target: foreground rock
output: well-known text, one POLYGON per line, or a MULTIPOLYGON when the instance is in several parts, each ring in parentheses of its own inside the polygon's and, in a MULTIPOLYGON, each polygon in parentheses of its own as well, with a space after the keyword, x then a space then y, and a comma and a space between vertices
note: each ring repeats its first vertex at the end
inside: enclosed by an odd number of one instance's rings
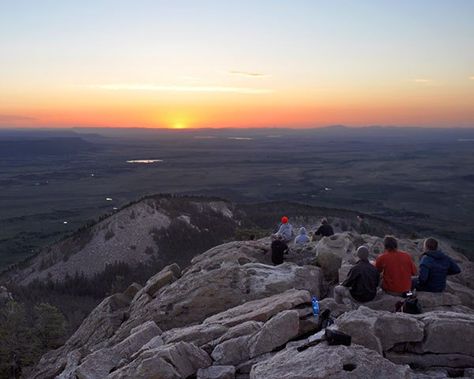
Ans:
POLYGON ((328 346, 325 342, 300 352, 293 348, 288 348, 268 359, 253 366, 250 375, 251 379, 283 378, 292 379, 328 379, 361 378, 359 379, 378 378, 393 379, 410 378, 411 372, 408 366, 395 364, 378 355, 374 355, 373 351, 363 347, 355 345, 350 347, 340 346, 328 346))
POLYGON ((471 345, 474 338, 474 315, 442 311, 433 311, 418 315, 411 315, 400 313, 391 313, 383 311, 375 311, 365 307, 361 307, 356 311, 349 312, 344 314, 336 320, 337 329, 351 335, 354 343, 362 345, 386 357, 396 363, 402 363, 424 368, 435 367, 465 368, 474 366, 474 350, 471 345))
POLYGON ((201 349, 192 344, 180 342, 175 344, 162 346, 155 349, 146 350, 140 354, 130 363, 107 376, 108 379, 124 379, 129 378, 140 379, 161 378, 165 379, 186 378, 196 373, 198 369, 210 366, 211 360, 208 354, 201 349))
MULTIPOLYGON (((471 307, 474 297, 464 278, 450 281, 447 292, 441 294, 419 293, 425 312, 420 315, 391 313, 399 298, 380 293, 372 302, 353 306, 336 304, 331 297, 320 300, 321 310, 329 309, 336 322, 332 327, 351 334, 354 345, 329 347, 324 343, 301 352, 296 350, 318 327, 311 308, 311 296, 325 297, 327 289, 341 271, 350 267, 355 260, 355 248, 362 243, 380 244, 378 237, 342 233, 333 238, 325 239, 293 253, 292 261, 278 266, 269 265, 268 241, 233 242, 216 247, 193 259, 191 266, 182 271, 177 265, 169 265, 148 280, 144 287, 134 284, 123 293, 108 297, 89 316, 64 346, 45 355, 30 378, 82 379, 155 378, 294 378, 402 378, 425 379, 431 375, 441 378, 451 375, 461 376, 474 366, 474 352, 471 346, 474 339, 474 311, 471 307), (318 267, 306 264, 311 251, 315 254, 318 248, 319 254, 318 267), (407 366, 423 370, 415 372, 407 366)), ((406 242, 407 247, 418 248, 418 243, 406 242)))

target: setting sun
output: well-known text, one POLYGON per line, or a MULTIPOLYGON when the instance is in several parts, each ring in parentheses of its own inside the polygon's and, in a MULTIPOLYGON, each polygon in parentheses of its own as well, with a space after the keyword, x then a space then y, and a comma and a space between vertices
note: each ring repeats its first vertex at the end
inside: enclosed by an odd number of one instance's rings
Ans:
POLYGON ((186 129, 187 127, 184 123, 180 122, 176 122, 171 128, 174 129, 186 129))

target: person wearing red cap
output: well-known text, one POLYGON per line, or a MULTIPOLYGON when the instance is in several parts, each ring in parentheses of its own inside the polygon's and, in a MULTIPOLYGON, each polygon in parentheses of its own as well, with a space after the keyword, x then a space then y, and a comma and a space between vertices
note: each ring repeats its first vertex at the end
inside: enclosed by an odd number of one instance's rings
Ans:
POLYGON ((292 226, 289 222, 289 220, 287 216, 283 216, 281 219, 281 224, 277 233, 276 234, 277 236, 281 236, 282 240, 288 243, 289 242, 293 239, 293 231, 292 226))

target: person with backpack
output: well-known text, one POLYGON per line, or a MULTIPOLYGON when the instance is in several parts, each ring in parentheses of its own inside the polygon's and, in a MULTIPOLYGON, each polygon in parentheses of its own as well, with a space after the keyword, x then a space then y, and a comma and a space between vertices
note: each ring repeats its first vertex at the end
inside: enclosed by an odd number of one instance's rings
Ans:
POLYGON ((293 228, 291 224, 290 225, 289 220, 287 216, 283 216, 281 219, 281 223, 279 228, 276 234, 277 236, 281 236, 282 240, 288 243, 293 240, 293 228))
POLYGON ((446 287, 446 280, 448 275, 454 275, 460 273, 461 271, 460 267, 448 256, 439 249, 437 240, 433 238, 427 238, 424 242, 424 252, 422 255, 420 265, 419 276, 413 280, 413 286, 417 291, 434 292, 443 292, 446 287))
POLYGON ((375 266, 382 275, 382 289, 388 294, 396 296, 403 296, 405 293, 410 291, 412 286, 412 276, 417 273, 416 267, 411 257, 408 253, 398 250, 398 243, 395 237, 391 236, 385 236, 384 241, 385 252, 376 258, 375 266))
POLYGON ((284 261, 284 254, 288 254, 288 246, 284 240, 283 240, 282 236, 277 234, 271 244, 271 249, 272 253, 271 257, 273 265, 278 265, 283 263, 284 261))
POLYGON ((360 246, 357 250, 357 255, 359 260, 350 270, 345 280, 339 285, 334 288, 334 298, 337 303, 342 304, 344 299, 354 300, 358 302, 367 302, 373 300, 376 295, 380 277, 379 271, 368 261, 369 253, 369 249, 365 246, 360 246))
POLYGON ((295 245, 303 245, 311 241, 307 233, 307 231, 305 227, 301 227, 299 231, 299 233, 296 237, 294 243, 295 241, 295 245))

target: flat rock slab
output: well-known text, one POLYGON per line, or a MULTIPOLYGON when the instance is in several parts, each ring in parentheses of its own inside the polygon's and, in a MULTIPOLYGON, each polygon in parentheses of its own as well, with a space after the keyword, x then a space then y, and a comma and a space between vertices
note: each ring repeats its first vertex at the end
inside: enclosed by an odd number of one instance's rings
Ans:
POLYGON ((397 365, 370 350, 358 345, 347 346, 328 346, 325 342, 298 353, 295 348, 288 348, 268 359, 253 366, 250 375, 250 379, 266 379, 270 378, 289 379, 366 379, 370 378, 401 379, 410 377, 411 371, 408 366, 397 365))

